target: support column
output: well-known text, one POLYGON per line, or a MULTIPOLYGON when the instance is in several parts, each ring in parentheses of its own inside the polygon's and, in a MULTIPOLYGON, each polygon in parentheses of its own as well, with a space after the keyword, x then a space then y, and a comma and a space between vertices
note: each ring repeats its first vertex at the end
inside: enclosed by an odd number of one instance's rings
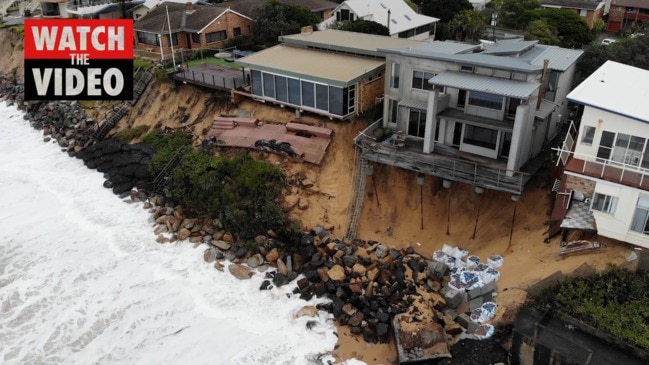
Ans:
POLYGON ((435 131, 437 127, 437 102, 439 94, 438 90, 433 90, 429 95, 427 104, 426 117, 424 136, 424 140, 423 153, 433 153, 435 140, 434 142, 435 131))
POLYGON ((513 171, 517 169, 517 164, 522 154, 523 145, 524 141, 523 140, 524 132, 526 128, 525 124, 529 110, 529 105, 518 105, 512 132, 512 138, 507 163, 507 170, 508 168, 507 176, 513 176, 513 171))

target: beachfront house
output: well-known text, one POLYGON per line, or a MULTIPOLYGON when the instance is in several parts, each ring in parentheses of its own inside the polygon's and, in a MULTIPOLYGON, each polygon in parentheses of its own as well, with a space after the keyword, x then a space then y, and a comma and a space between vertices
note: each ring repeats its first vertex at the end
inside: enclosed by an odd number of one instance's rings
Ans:
POLYGON ((578 14, 581 18, 587 24, 589 29, 592 29, 595 22, 602 19, 605 13, 606 1, 602 0, 541 0, 541 6, 545 8, 557 8, 569 10, 578 14))
POLYGON ((425 42, 359 33, 334 30, 326 30, 279 37, 280 44, 234 61, 243 66, 250 77, 250 87, 245 91, 234 91, 235 94, 251 97, 258 101, 295 109, 297 113, 308 112, 335 119, 344 120, 370 109, 381 103, 384 90, 385 64, 385 54, 377 50, 381 47, 408 47, 421 45, 425 42))
POLYGON ((422 40, 434 37, 435 33, 435 25, 440 19, 419 14, 416 12, 402 0, 346 0, 335 8, 332 16, 319 24, 318 28, 322 30, 330 28, 337 22, 346 21, 362 20, 373 21, 382 25, 388 28, 390 36, 396 38, 405 38, 418 40, 422 40))
POLYGON ((122 2, 115 2, 100 0, 79 0, 75 1, 65 0, 44 0, 40 1, 33 1, 25 2, 25 8, 33 12, 36 4, 40 3, 41 13, 41 17, 46 18, 73 18, 96 19, 115 19, 124 18, 125 14, 128 15, 134 8, 143 4, 145 0, 130 0, 122 2))
POLYGON ((215 49, 223 48, 228 40, 237 36, 250 34, 253 22, 251 18, 238 13, 225 6, 211 6, 195 5, 190 2, 183 4, 164 2, 134 23, 134 29, 135 49, 148 51, 154 54, 162 55, 170 53, 172 45, 175 51, 190 49, 210 48, 215 49))
POLYGON ((540 167, 543 158, 536 158, 550 140, 556 136, 565 118, 567 107, 565 97, 571 88, 576 63, 583 51, 543 45, 514 38, 483 47, 456 42, 432 42, 408 48, 380 48, 386 55, 386 69, 383 119, 372 125, 357 137, 356 142, 361 149, 361 158, 443 178, 446 186, 455 181, 473 184, 479 190, 487 188, 519 195, 532 174, 540 167), (389 138, 382 141, 388 131, 389 138))
POLYGON ((607 31, 612 32, 619 32, 623 31, 631 33, 638 29, 642 28, 649 20, 649 1, 645 0, 610 0, 610 8, 607 19, 607 31))
POLYGON ((561 227, 565 229, 576 229, 595 232, 599 235, 649 248, 649 106, 646 86, 649 82, 649 71, 611 61, 607 61, 568 95, 568 100, 582 106, 583 112, 577 135, 569 134, 563 144, 557 163, 564 167, 553 215, 553 220, 561 220, 561 227))

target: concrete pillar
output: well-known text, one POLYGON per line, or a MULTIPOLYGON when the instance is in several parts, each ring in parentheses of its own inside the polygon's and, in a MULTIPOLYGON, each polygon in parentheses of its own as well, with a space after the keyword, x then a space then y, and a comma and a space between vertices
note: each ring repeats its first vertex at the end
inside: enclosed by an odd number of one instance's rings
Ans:
POLYGON ((526 128, 525 123, 526 123, 529 110, 529 105, 518 105, 512 132, 512 137, 509 155, 507 161, 508 176, 513 176, 513 171, 517 169, 518 162, 522 153, 523 145, 525 142, 523 139, 526 128))
POLYGON ((437 127, 437 102, 439 94, 438 90, 434 90, 429 93, 426 114, 426 119, 424 136, 424 140, 423 153, 429 153, 433 152, 434 146, 434 142, 435 130, 437 127))

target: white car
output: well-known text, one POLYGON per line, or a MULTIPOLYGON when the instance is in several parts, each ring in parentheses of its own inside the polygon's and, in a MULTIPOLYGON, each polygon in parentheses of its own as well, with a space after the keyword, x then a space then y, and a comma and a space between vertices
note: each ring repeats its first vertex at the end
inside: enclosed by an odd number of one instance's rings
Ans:
POLYGON ((609 45, 616 42, 616 40, 614 39, 606 38, 602 40, 601 44, 604 45, 609 45))

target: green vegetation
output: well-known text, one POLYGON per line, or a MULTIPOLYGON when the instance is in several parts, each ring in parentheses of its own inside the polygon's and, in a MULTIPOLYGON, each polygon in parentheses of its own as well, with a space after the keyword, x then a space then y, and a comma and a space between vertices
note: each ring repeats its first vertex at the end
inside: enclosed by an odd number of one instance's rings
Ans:
POLYGON ((79 101, 79 103, 83 108, 90 109, 94 108, 97 102, 96 100, 83 100, 79 101))
POLYGON ((256 25, 256 32, 255 36, 260 43, 266 46, 271 46, 277 44, 279 36, 300 33, 301 27, 308 26, 313 26, 315 30, 319 21, 318 17, 305 7, 299 6, 292 6, 284 4, 276 0, 271 0, 260 6, 253 8, 253 15, 256 25))
POLYGON ((474 8, 468 0, 418 0, 414 2, 420 5, 422 14, 434 17, 439 18, 441 23, 448 23, 458 14, 465 10, 471 10, 474 8))
POLYGON ((153 64, 151 61, 150 61, 142 59, 136 58, 133 61, 134 71, 135 71, 139 68, 147 69, 154 65, 153 64))
POLYGON ((579 61, 576 70, 575 85, 577 85, 590 75, 604 63, 608 60, 614 61, 643 69, 649 70, 649 35, 633 37, 624 38, 608 46, 602 45, 598 43, 585 46, 583 55, 579 61))
MULTIPOLYGON (((264 234, 270 229, 285 234, 290 228, 290 223, 278 202, 285 184, 283 172, 272 164, 243 155, 232 158, 216 157, 209 151, 200 151, 188 149, 184 154, 181 162, 171 175, 171 181, 166 190, 166 195, 189 210, 199 214, 219 219, 227 229, 244 239, 254 238, 257 234, 264 234)), ((189 146, 190 136, 177 132, 166 135, 151 133, 144 138, 144 142, 157 149, 149 168, 155 177, 174 155, 179 148, 189 146)))
POLYGON ((14 25, 16 26, 11 26, 10 29, 14 30, 16 32, 21 35, 24 35, 24 26, 22 25, 14 25))
POLYGON ((611 266, 608 270, 603 273, 587 277, 569 278, 563 280, 534 304, 542 309, 550 307, 573 316, 604 332, 608 333, 617 338, 649 351, 649 274, 632 272, 611 266))
POLYGON ((128 143, 141 136, 148 131, 149 127, 144 125, 133 128, 129 128, 121 131, 115 134, 113 137, 121 141, 128 143))
POLYGON ((473 43, 478 42, 485 33, 486 27, 486 20, 476 11, 472 9, 468 10, 463 10, 459 13, 455 15, 448 25, 448 33, 450 37, 456 40, 473 43))
POLYGON ((377 22, 359 19, 352 21, 346 21, 336 22, 332 28, 346 31, 378 35, 389 36, 389 29, 381 24, 377 23, 377 22))
POLYGON ((213 57, 214 50, 209 57, 207 53, 204 54, 205 58, 201 59, 196 59, 185 63, 189 66, 203 64, 205 63, 219 65, 235 69, 241 69, 241 66, 233 62, 228 62, 223 59, 213 57))
POLYGON ((574 48, 578 49, 592 42, 595 37, 591 32, 586 24, 577 13, 571 11, 566 9, 550 8, 541 8, 528 11, 517 18, 525 24, 530 24, 534 21, 539 20, 544 20, 551 30, 557 32, 556 36, 560 42, 555 44, 565 48, 574 48))

